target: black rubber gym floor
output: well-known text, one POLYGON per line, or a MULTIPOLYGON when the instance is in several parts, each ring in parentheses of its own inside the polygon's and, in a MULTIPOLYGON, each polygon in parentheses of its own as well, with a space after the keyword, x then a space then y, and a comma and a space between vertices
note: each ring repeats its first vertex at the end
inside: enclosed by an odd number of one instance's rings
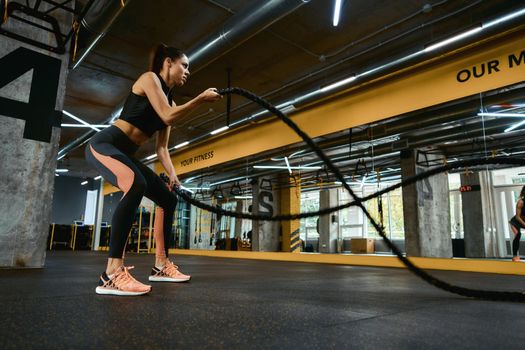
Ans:
MULTIPOLYGON (((94 291, 100 273, 105 265, 106 253, 55 251, 48 253, 45 269, 19 270, 0 269, 0 297, 2 308, 0 319, 0 344, 1 349, 55 348, 148 349, 286 349, 309 348, 330 349, 488 349, 521 348, 525 342, 525 304, 473 300, 443 292, 427 284, 403 269, 361 267, 184 256, 174 259, 183 272, 193 275, 191 283, 179 284, 157 283, 149 295, 140 297, 98 296, 94 291)), ((452 283, 478 288, 504 290, 525 290, 524 277, 470 273, 432 271, 435 275, 452 283)), ((136 266, 132 272, 137 279, 146 282, 154 256, 128 254, 127 264, 136 266)))

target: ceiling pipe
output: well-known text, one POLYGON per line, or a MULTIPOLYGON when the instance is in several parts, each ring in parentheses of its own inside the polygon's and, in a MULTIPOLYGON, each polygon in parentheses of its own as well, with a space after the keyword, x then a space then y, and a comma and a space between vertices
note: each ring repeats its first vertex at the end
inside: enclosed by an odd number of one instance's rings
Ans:
POLYGON ((194 45, 187 51, 187 55, 194 73, 201 69, 266 28, 311 0, 267 0, 265 4, 259 5, 255 10, 253 6, 248 6, 234 15, 223 24, 220 30, 194 45))
MULTIPOLYGON (((192 67, 192 71, 195 72, 244 42, 269 26, 310 1, 311 0, 267 0, 265 4, 261 5, 254 10, 253 6, 249 6, 233 16, 224 23, 219 31, 211 35, 197 44, 187 51, 187 55, 190 61, 192 67)), ((60 160, 69 152, 81 146, 96 133, 93 131, 88 131, 65 146, 60 150, 58 155, 60 160)), ((110 16, 111 10, 115 10, 114 6, 121 2, 112 0, 106 0, 98 2, 98 6, 93 5, 94 11, 101 12, 101 8, 107 8, 108 13, 105 18, 111 17, 113 21, 116 17, 110 16), (111 7, 105 3, 112 3, 111 7)), ((120 114, 120 106, 113 111, 111 116, 101 124, 107 123, 114 119, 116 113, 120 114)), ((102 21, 97 22, 97 25, 100 29, 102 21)), ((105 27, 106 32, 112 22, 105 27)), ((81 61, 75 64, 76 68, 81 61)), ((129 0, 125 4, 129 3, 129 0)))
MULTIPOLYGON (((99 41, 107 32, 112 24, 118 17, 124 8, 128 5, 131 0, 124 0, 120 1, 110 0, 98 0, 93 3, 81 22, 78 36, 77 51, 75 55, 76 59, 71 58, 70 63, 70 69, 74 69, 78 67, 99 41)), ((74 50, 70 50, 72 55, 74 50)))

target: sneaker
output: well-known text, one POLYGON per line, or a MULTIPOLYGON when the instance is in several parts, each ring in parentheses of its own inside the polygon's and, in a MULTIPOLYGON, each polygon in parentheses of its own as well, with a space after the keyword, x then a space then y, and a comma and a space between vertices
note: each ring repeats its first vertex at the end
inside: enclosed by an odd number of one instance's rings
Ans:
POLYGON ((122 266, 113 274, 111 278, 104 272, 100 277, 99 284, 96 289, 96 294, 127 296, 134 296, 146 294, 151 291, 151 286, 143 284, 132 277, 129 271, 134 268, 133 266, 127 267, 122 266))
POLYGON ((520 257, 518 256, 514 256, 513 258, 512 256, 512 261, 515 262, 519 262, 520 261, 520 257))
POLYGON ((178 266, 174 265, 171 261, 167 260, 165 266, 160 269, 153 266, 151 275, 149 277, 149 281, 160 282, 185 282, 190 280, 191 276, 183 274, 178 270, 178 266))

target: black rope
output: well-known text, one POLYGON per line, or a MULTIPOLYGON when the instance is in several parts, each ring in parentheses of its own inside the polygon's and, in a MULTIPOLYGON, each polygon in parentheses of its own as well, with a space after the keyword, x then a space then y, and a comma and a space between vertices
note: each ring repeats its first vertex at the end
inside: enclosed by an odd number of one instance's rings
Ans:
MULTIPOLYGON (((238 94, 260 105, 275 115, 296 132, 303 140, 318 156, 352 196, 353 202, 340 206, 323 210, 313 213, 307 213, 311 216, 323 215, 353 205, 358 206, 364 213, 378 233, 402 263, 413 273, 432 285, 449 292, 464 296, 487 300, 516 301, 525 302, 525 292, 488 291, 456 286, 436 278, 414 265, 409 259, 404 256, 397 246, 390 241, 384 232, 384 228, 375 221, 363 204, 367 200, 376 197, 400 187, 412 184, 424 178, 459 167, 483 164, 502 164, 525 165, 525 160, 512 158, 473 159, 451 163, 416 175, 365 198, 359 198, 352 190, 339 170, 326 155, 305 132, 300 129, 295 123, 275 107, 265 100, 246 90, 236 87, 218 90, 220 94, 238 94)), ((236 213, 212 207, 193 199, 180 189, 174 189, 183 199, 200 208, 226 216, 246 218, 257 220, 267 220, 271 221, 296 219, 304 216, 300 215, 283 215, 277 216, 253 215, 241 213, 236 213)))

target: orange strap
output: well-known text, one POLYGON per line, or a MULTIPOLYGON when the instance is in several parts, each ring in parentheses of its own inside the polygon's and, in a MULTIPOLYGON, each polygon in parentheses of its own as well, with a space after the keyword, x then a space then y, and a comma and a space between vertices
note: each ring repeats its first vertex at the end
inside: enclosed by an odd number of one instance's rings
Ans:
POLYGON ((80 24, 76 19, 73 23, 73 29, 75 33, 73 55, 72 59, 74 63, 76 59, 77 50, 78 38, 80 26, 80 24))
POLYGON ((4 24, 7 21, 8 17, 8 0, 5 0, 4 14, 3 19, 4 24))

